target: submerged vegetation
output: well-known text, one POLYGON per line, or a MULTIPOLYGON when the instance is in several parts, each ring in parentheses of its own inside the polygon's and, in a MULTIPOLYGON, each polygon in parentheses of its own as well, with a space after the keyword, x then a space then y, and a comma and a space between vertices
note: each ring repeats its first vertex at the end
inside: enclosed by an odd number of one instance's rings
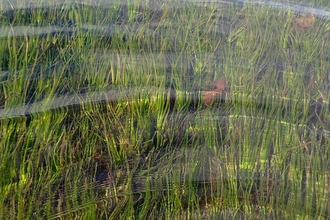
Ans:
POLYGON ((0 164, 0 216, 5 219, 56 218, 114 219, 197 218, 326 218, 330 213, 329 189, 330 145, 329 88, 330 82, 329 3, 317 1, 296 8, 293 1, 287 8, 277 4, 267 4, 239 1, 215 3, 184 2, 165 0, 141 1, 137 0, 120 1, 100 1, 96 4, 63 2, 57 5, 48 5, 43 1, 33 4, 11 5, 3 2, 0 6, 0 164))

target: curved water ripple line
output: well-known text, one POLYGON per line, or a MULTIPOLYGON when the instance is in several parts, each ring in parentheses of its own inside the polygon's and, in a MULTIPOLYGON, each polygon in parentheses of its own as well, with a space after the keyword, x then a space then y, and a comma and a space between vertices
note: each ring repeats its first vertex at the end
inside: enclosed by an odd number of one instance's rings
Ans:
MULTIPOLYGON (((233 4, 249 4, 258 6, 259 5, 263 5, 277 8, 284 11, 291 10, 298 13, 312 13, 318 16, 322 16, 330 18, 330 11, 324 10, 320 8, 308 6, 307 4, 300 4, 295 2, 281 1, 270 1, 240 0, 229 1, 215 0, 211 0, 207 1, 201 0, 173 0, 174 6, 172 7, 180 7, 180 3, 200 3, 204 5, 211 4, 214 6, 214 4, 224 5, 233 4)), ((30 9, 37 8, 49 8, 60 7, 65 8, 76 7, 80 5, 83 6, 99 7, 106 8, 111 8, 118 7, 118 3, 113 3, 110 1, 105 1, 83 0, 78 1, 72 0, 67 0, 47 1, 34 2, 33 0, 28 3, 25 1, 4 1, 2 0, 0 6, 0 10, 30 9)))
MULTIPOLYGON (((146 88, 128 89, 124 91, 114 90, 110 90, 99 92, 93 92, 74 94, 69 94, 52 98, 46 98, 43 100, 38 102, 34 102, 30 104, 23 104, 10 107, 7 107, 0 109, 0 119, 13 118, 22 117, 35 114, 57 109, 70 107, 77 106, 85 104, 102 102, 105 101, 109 102, 116 101, 122 102, 123 104, 131 102, 145 100, 156 99, 157 93, 157 88, 150 87, 152 88, 146 88), (147 94, 156 94, 156 96, 152 96, 147 94)), ((158 90, 162 95, 165 92, 158 90)))

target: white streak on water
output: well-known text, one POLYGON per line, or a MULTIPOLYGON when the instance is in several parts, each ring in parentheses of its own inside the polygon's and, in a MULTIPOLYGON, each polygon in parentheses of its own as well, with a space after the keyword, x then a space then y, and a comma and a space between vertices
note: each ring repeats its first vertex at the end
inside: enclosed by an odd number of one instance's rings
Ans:
MULTIPOLYGON (((237 4, 263 5, 277 8, 280 10, 291 10, 298 13, 312 13, 318 16, 330 18, 330 11, 319 8, 310 6, 305 4, 301 4, 291 1, 268 1, 240 0, 232 1, 210 0, 206 1, 202 0, 178 0, 166 1, 165 0, 158 2, 158 5, 175 3, 175 7, 180 7, 180 3, 199 3, 205 5, 209 4, 213 6, 216 4, 222 5, 237 4)), ((118 0, 111 1, 105 0, 82 0, 78 1, 74 0, 45 0, 47 1, 35 0, 26 1, 18 0, 0 0, 0 10, 6 10, 25 9, 38 8, 42 7, 45 8, 68 8, 81 5, 96 7, 109 8, 115 8, 122 3, 118 0)), ((140 4, 143 4, 142 0, 140 4)))
POLYGON ((112 101, 120 99, 118 93, 107 91, 109 92, 103 92, 99 93, 89 94, 88 93, 84 94, 66 95, 54 98, 44 100, 39 102, 35 102, 31 104, 14 106, 9 108, 5 108, 0 110, 0 119, 20 117, 33 114, 40 113, 51 110, 56 109, 72 106, 81 105, 84 103, 88 103, 106 101, 112 101))

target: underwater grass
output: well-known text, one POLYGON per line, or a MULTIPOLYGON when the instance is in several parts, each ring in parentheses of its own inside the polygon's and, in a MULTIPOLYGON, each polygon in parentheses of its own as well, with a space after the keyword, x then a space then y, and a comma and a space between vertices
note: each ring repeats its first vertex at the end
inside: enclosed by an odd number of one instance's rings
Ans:
POLYGON ((329 35, 325 18, 319 16, 310 28, 301 30, 295 27, 294 19, 299 12, 279 9, 273 6, 231 2, 225 5, 192 3, 127 1, 96 6, 84 4, 70 4, 48 8, 19 9, 3 11, 2 23, 13 28, 0 39, 1 60, 0 105, 7 113, 1 120, 1 170, 0 212, 2 218, 160 218, 201 217, 242 218, 279 218, 326 217, 328 213, 329 121, 328 43, 329 35), (217 78, 225 78, 229 85, 225 102, 204 107, 200 94, 217 78), (23 109, 22 114, 15 114, 15 107, 23 109), (69 103, 70 97, 80 101, 69 103))

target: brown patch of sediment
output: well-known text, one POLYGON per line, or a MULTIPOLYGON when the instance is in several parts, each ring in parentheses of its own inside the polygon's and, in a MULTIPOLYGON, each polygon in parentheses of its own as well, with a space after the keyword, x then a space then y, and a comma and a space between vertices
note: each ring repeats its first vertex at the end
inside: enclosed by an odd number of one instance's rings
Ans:
POLYGON ((307 30, 313 25, 315 21, 315 17, 314 14, 307 14, 302 16, 294 18, 294 22, 292 28, 291 26, 291 31, 295 31, 302 32, 307 30))
POLYGON ((216 87, 215 91, 217 91, 221 93, 222 92, 226 90, 227 88, 227 84, 225 80, 223 79, 218 79, 218 80, 214 82, 214 83, 216 87))
POLYGON ((216 97, 217 96, 223 93, 227 88, 227 84, 225 80, 223 79, 218 79, 213 83, 215 87, 216 88, 210 91, 203 92, 203 104, 207 106, 211 104, 212 104, 216 97))

